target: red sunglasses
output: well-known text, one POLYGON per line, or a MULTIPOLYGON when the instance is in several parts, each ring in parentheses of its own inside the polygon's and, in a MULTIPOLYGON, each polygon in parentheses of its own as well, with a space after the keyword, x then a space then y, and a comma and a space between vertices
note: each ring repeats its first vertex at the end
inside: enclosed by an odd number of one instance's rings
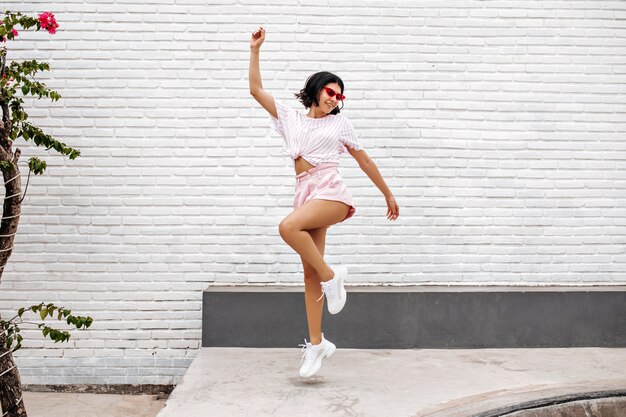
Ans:
POLYGON ((324 88, 326 92, 331 98, 336 95, 336 99, 341 101, 345 99, 346 97, 343 95, 339 93, 337 93, 333 90, 331 88, 325 87, 324 88))

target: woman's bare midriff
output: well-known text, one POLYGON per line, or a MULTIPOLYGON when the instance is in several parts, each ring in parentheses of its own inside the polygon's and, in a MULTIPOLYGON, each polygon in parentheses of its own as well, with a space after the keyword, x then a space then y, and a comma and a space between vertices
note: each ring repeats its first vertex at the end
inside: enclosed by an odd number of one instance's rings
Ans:
POLYGON ((295 161, 295 167, 296 175, 309 170, 315 166, 311 164, 303 158, 302 157, 298 157, 295 161))

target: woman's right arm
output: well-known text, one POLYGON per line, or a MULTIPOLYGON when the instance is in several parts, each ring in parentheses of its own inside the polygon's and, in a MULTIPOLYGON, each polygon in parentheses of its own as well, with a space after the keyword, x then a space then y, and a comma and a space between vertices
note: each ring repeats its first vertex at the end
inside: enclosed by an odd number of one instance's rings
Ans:
POLYGON ((277 118, 277 114, 273 96, 264 90, 262 84, 260 71, 259 58, 260 48, 265 38, 265 30, 261 27, 260 29, 253 33, 250 45, 250 55, 249 78, 250 93, 273 117, 277 118))

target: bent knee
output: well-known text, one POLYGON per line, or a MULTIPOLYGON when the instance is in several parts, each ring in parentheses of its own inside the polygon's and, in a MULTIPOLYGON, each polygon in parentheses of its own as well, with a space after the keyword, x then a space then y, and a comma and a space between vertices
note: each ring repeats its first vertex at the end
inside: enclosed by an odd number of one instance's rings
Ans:
POLYGON ((283 236, 288 233, 292 231, 296 231, 299 230, 297 226, 290 219, 286 218, 281 221, 278 227, 280 235, 283 236))

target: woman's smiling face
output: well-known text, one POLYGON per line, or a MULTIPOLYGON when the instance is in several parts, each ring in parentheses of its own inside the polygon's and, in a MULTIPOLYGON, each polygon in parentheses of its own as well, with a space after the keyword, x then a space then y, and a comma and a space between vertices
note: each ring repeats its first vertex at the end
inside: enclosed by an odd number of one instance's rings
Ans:
POLYGON ((319 99, 319 106, 325 113, 329 113, 338 106, 339 101, 337 98, 337 94, 341 95, 342 91, 338 83, 334 83, 327 84, 321 89, 319 99), (326 91, 326 88, 331 89, 335 93, 331 98, 330 93, 326 91))

